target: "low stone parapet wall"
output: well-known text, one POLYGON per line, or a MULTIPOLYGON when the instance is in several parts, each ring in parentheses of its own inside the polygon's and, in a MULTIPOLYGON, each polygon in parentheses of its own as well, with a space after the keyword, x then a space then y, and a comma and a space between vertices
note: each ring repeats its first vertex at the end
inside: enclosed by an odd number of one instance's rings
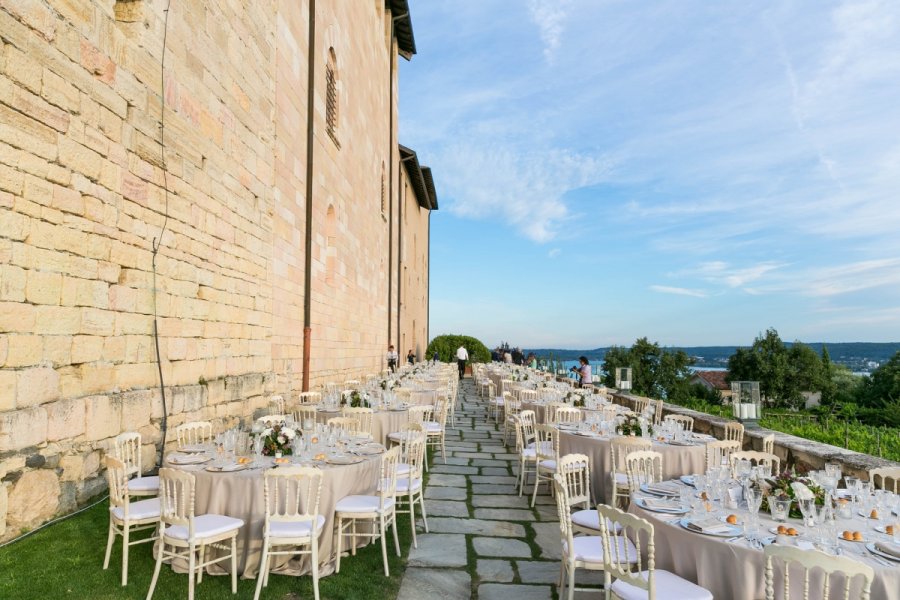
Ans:
MULTIPOLYGON (((775 435, 775 454, 780 458, 782 466, 796 466, 802 469, 822 469, 827 462, 841 463, 843 473, 868 479, 868 470, 886 466, 899 467, 900 463, 776 431, 755 427, 745 428, 744 439, 744 449, 763 451, 763 438, 771 434, 775 435)), ((689 416, 694 419, 694 431, 712 435, 719 439, 724 439, 725 424, 733 420, 693 410, 669 403, 664 403, 663 415, 678 414, 689 416)), ((638 396, 621 393, 611 393, 615 402, 632 408, 638 396)))

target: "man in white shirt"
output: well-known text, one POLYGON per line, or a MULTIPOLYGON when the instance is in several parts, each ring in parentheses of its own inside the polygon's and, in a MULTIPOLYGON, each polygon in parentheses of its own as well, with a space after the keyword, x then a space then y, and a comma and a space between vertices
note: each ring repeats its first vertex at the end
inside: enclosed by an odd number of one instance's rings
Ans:
POLYGON ((461 380, 464 376, 466 363, 469 357, 466 349, 462 344, 456 351, 457 362, 458 361, 459 377, 461 380))
POLYGON ((388 367, 391 372, 396 372, 397 363, 398 363, 399 356, 395 349, 393 345, 391 344, 388 349, 387 356, 386 355, 388 367))

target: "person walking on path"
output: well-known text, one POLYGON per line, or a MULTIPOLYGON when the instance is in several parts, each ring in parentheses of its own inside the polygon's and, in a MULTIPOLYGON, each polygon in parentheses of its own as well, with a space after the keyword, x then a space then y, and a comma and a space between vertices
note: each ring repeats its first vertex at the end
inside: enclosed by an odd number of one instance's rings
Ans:
POLYGON ((469 357, 466 348, 462 345, 456 350, 456 355, 458 363, 459 375, 459 379, 463 379, 465 371, 467 361, 469 357))
POLYGON ((387 356, 386 355, 388 367, 391 372, 396 372, 397 364, 399 359, 399 355, 395 349, 394 345, 390 344, 388 349, 387 356))

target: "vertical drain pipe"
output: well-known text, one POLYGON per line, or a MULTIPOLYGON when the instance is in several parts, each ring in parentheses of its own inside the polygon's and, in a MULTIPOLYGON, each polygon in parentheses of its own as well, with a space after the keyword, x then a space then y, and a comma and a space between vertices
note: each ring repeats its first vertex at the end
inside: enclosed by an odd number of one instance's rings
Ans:
POLYGON ((314 133, 314 92, 315 70, 315 0, 309 0, 308 95, 307 107, 306 180, 305 243, 304 303, 303 358, 302 391, 309 391, 311 339, 311 301, 312 283, 311 278, 312 258, 313 172, 314 133))
MULTIPOLYGON (((394 120, 393 108, 394 102, 393 86, 394 82, 394 18, 391 14, 390 25, 390 35, 388 56, 389 62, 389 146, 388 150, 389 176, 389 186, 388 190, 389 206, 388 220, 389 232, 388 283, 387 324, 387 331, 388 345, 391 345, 392 325, 392 311, 393 261, 393 211, 394 201, 393 197, 394 181, 394 140, 393 136, 394 120)), ((397 348, 399 364, 399 339, 397 348)))

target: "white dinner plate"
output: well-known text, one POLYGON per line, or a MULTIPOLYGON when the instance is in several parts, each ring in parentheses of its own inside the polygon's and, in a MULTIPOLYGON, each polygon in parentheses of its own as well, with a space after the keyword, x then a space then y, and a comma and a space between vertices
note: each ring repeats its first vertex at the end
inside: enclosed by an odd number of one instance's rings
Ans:
POLYGON ((680 480, 687 485, 694 487, 694 477, 691 475, 682 475, 681 477, 680 475, 680 480))
POLYGON ((687 514, 690 510, 689 508, 683 507, 667 509, 657 508, 652 508, 646 505, 643 498, 635 497, 634 502, 640 507, 651 512, 676 515, 687 514))
POLYGON ((337 465, 349 465, 358 463, 364 460, 360 457, 350 455, 352 456, 335 456, 327 458, 326 461, 328 464, 337 465))
POLYGON ((650 495, 662 497, 672 498, 681 496, 677 489, 668 492, 659 490, 652 488, 650 484, 645 483, 640 485, 640 490, 645 493, 650 495))
POLYGON ((170 454, 167 459, 171 464, 179 466, 186 466, 202 464, 213 460, 209 457, 192 454, 170 454))
POLYGON ((685 529, 694 533, 715 537, 733 537, 743 534, 743 528, 725 523, 729 530, 721 533, 704 532, 692 529, 688 527, 689 519, 683 518, 677 522, 685 529))
POLYGON ((205 452, 207 448, 206 445, 200 444, 195 444, 191 445, 187 445, 179 447, 176 451, 183 453, 200 453, 205 452))
POLYGON ((206 467, 206 470, 212 472, 231 472, 240 471, 246 469, 250 467, 252 463, 239 464, 237 463, 232 463, 219 467, 217 467, 210 465, 206 467))

